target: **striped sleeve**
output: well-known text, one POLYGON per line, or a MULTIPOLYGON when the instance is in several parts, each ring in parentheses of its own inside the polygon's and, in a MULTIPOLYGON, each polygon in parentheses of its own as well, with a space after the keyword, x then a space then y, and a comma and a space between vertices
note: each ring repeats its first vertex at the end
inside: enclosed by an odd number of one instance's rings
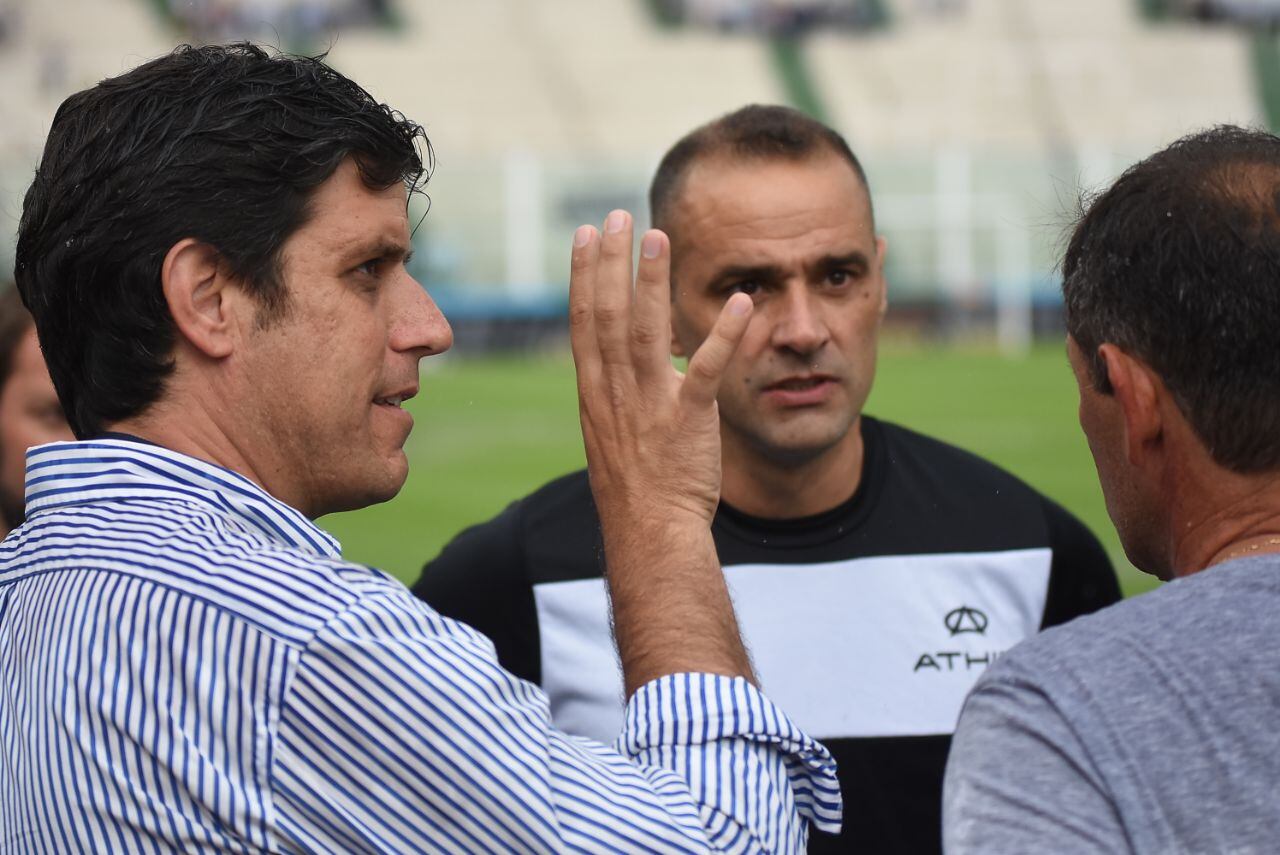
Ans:
POLYGON ((622 736, 614 749, 552 728, 546 697, 535 685, 514 678, 498 666, 490 642, 468 628, 433 612, 404 591, 388 587, 363 596, 329 621, 299 657, 282 705, 271 779, 278 824, 292 849, 347 852, 516 851, 804 852, 808 819, 824 829, 838 828, 840 805, 833 763, 823 747, 797 730, 780 711, 744 680, 693 674, 672 675, 645 685, 632 700, 622 736))

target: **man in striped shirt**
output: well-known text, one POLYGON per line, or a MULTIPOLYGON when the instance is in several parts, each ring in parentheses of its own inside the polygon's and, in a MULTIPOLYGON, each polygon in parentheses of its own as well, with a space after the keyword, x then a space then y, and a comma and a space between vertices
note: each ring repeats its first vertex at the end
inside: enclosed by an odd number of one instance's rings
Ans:
POLYGON ((575 234, 570 311, 586 446, 607 551, 617 637, 629 698, 626 723, 614 748, 555 731, 541 690, 502 671, 484 637, 431 611, 384 573, 342 561, 338 545, 309 521, 323 514, 392 498, 407 474, 403 446, 413 422, 400 404, 417 392, 419 359, 450 347, 450 327, 404 266, 411 246, 406 200, 424 177, 422 130, 316 60, 277 57, 246 45, 182 49, 71 97, 60 108, 23 210, 16 274, 77 441, 34 448, 27 461, 27 522, 0 546, 0 850, 27 852, 320 852, 801 851, 809 822, 838 828, 841 803, 829 755, 756 690, 708 532, 720 488, 716 386, 751 313, 750 299, 732 299, 684 378, 666 360, 669 246, 661 232, 646 233, 632 292, 630 217, 622 211, 575 234))

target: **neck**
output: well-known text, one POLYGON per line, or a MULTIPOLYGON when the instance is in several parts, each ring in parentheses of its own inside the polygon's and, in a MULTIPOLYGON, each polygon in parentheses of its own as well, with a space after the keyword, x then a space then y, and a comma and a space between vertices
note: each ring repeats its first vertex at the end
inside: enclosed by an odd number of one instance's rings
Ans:
POLYGON ((153 404, 142 414, 107 425, 105 431, 129 434, 171 450, 233 471, 249 479, 275 498, 305 513, 306 509, 299 496, 281 495, 275 486, 288 480, 272 476, 270 469, 261 466, 236 442, 231 433, 222 429, 225 408, 217 409, 205 406, 201 397, 193 396, 178 403, 171 398, 153 404))
POLYGON ((1173 541, 1173 576, 1186 576, 1220 563, 1240 558, 1280 552, 1280 487, 1273 473, 1265 476, 1242 476, 1234 474, 1220 474, 1218 480, 1218 495, 1212 505, 1206 504, 1209 510, 1175 525, 1173 541))
POLYGON ((860 417, 837 444, 809 458, 783 460, 760 451, 722 433, 723 474, 722 479, 722 496, 727 503, 747 514, 768 519, 785 519, 812 516, 829 510, 848 500, 855 492, 860 482, 863 466, 864 446, 861 435, 860 417))

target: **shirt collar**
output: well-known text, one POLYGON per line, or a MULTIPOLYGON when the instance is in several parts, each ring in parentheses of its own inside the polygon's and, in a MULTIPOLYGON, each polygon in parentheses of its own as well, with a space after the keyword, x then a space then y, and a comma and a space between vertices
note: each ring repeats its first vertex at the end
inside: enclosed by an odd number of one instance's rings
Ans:
POLYGON ((55 508, 110 501, 146 499, 176 500, 205 507, 232 518, 275 541, 316 555, 341 558, 341 547, 337 540, 316 526, 300 512, 279 501, 244 476, 223 467, 149 443, 114 437, 75 442, 59 442, 33 447, 26 454, 26 508, 28 518, 55 508))

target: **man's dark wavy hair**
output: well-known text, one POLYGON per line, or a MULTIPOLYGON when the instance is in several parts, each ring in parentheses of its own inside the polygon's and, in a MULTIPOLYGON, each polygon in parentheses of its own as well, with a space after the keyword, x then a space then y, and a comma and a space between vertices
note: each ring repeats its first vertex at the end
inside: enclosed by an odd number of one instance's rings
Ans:
POLYGON ((1161 378, 1183 414, 1218 465, 1243 474, 1280 469, 1280 139, 1266 132, 1221 126, 1183 138, 1132 167, 1088 207, 1073 231, 1062 265, 1067 328, 1087 360, 1090 379, 1103 394, 1112 392, 1097 348, 1110 342, 1149 365, 1161 378))
POLYGON ((288 311, 289 299, 281 278, 281 245, 308 220, 310 196, 347 157, 353 157, 366 184, 380 190, 401 181, 412 194, 430 176, 431 150, 422 128, 374 99, 364 89, 315 58, 275 55, 247 43, 224 46, 183 47, 66 99, 57 111, 33 182, 25 198, 17 242, 15 279, 35 322, 53 380, 74 433, 83 439, 99 433, 110 423, 139 414, 160 397, 172 365, 175 330, 161 287, 161 265, 170 247, 189 237, 210 245, 260 303, 260 323, 270 324, 288 311))

